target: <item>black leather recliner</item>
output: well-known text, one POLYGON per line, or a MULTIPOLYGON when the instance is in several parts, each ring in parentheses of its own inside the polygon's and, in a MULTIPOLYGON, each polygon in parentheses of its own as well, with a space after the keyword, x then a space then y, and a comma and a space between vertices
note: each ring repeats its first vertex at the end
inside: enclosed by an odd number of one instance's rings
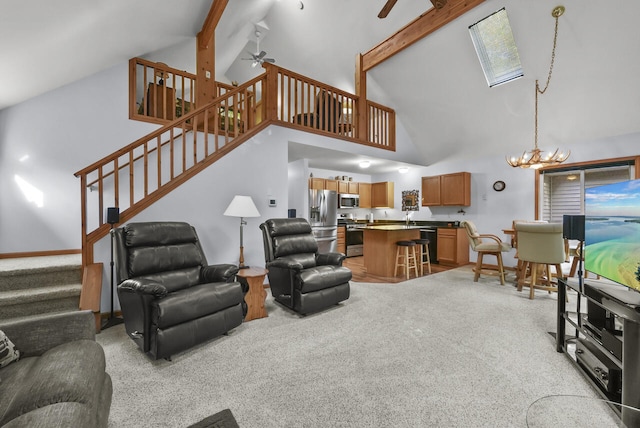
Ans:
POLYGON ((243 288, 240 283, 234 282, 238 267, 231 264, 208 265, 195 230, 191 225, 181 222, 150 222, 146 223, 130 223, 114 230, 117 291, 127 333, 144 352, 156 359, 165 358, 225 333, 241 324, 246 311, 243 288))
POLYGON ((342 266, 345 255, 341 253, 318 254, 318 246, 308 221, 298 218, 285 218, 281 219, 269 219, 260 225, 263 235, 266 266, 272 295, 276 301, 301 314, 316 312, 336 304, 349 298, 352 273, 348 268, 342 266))

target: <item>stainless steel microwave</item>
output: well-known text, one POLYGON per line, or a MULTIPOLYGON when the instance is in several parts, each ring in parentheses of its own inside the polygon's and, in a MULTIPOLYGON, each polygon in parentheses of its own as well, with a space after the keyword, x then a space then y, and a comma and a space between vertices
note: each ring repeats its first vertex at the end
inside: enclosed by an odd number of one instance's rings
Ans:
POLYGON ((338 203, 339 208, 358 208, 359 206, 359 195, 355 194, 339 194, 339 205, 338 203))

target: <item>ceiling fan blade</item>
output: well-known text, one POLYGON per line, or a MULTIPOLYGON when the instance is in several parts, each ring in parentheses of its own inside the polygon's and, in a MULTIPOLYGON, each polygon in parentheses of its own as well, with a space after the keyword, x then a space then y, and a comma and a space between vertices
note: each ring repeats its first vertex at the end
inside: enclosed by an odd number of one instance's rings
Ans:
POLYGON ((261 51, 256 55, 255 56, 256 59, 261 59, 265 57, 267 53, 265 51, 261 51))
POLYGON ((385 4, 381 10, 378 15, 378 18, 382 19, 386 17, 394 6, 396 4, 397 0, 387 0, 386 4, 385 4))
POLYGON ((274 63, 275 63, 275 59, 271 58, 265 58, 264 57, 263 62, 274 63))

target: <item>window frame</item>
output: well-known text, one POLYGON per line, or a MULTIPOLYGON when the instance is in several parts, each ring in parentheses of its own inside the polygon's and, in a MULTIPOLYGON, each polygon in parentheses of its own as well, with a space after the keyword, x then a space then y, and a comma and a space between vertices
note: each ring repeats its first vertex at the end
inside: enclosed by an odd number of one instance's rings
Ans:
POLYGON ((506 8, 506 6, 486 16, 473 24, 469 25, 468 30, 484 76, 489 88, 493 88, 518 79, 524 76, 524 70, 506 8), (485 23, 489 26, 497 27, 492 25, 497 20, 502 24, 503 28, 501 32, 484 31, 485 23), (505 49, 497 51, 489 48, 497 46, 505 49), (495 58, 509 58, 509 61, 500 60, 495 58), (509 64, 509 68, 500 66, 506 63, 509 64), (494 35, 501 36, 493 38, 494 35), (504 19, 504 23, 499 21, 504 19))
POLYGON ((536 220, 540 220, 541 214, 541 194, 543 183, 543 173, 548 173, 577 170, 585 170, 594 168, 610 166, 616 164, 628 163, 634 167, 633 177, 630 179, 640 179, 640 155, 632 156, 597 160, 543 167, 535 170, 535 189, 534 196, 535 200, 534 209, 535 210, 534 217, 536 220))

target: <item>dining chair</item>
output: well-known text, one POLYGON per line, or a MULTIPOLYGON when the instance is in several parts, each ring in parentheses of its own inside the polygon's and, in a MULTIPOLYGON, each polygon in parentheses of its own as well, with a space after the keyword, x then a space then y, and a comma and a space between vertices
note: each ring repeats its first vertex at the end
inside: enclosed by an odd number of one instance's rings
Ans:
POLYGON ((505 285, 505 273, 502 255, 503 252, 508 252, 512 249, 511 245, 502 241, 498 236, 490 234, 480 234, 472 221, 466 220, 461 222, 461 226, 464 227, 468 236, 471 249, 477 253, 477 261, 474 270, 474 282, 477 282, 481 274, 490 270, 497 271, 501 284, 505 285), (483 259, 485 255, 494 255, 497 259, 497 267, 483 264, 483 259))
POLYGON ((563 223, 528 223, 520 222, 515 224, 517 235, 518 251, 518 259, 522 264, 518 281, 518 291, 522 291, 523 286, 528 286, 530 290, 529 298, 534 299, 535 288, 557 293, 557 285, 552 282, 551 266, 555 267, 557 279, 563 277, 561 265, 565 260, 565 241, 563 237, 563 223), (526 275, 528 271, 530 276, 526 275))

